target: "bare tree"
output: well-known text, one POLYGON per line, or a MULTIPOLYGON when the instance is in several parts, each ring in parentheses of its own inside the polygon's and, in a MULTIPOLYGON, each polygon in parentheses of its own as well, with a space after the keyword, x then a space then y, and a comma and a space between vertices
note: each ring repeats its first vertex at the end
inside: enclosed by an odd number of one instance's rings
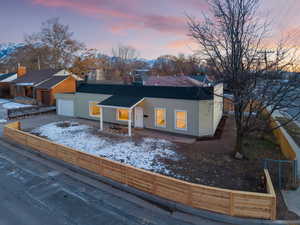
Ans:
POLYGON ((266 49, 264 45, 270 26, 268 22, 258 18, 257 13, 259 9, 259 0, 209 0, 210 11, 204 15, 204 19, 199 23, 195 18, 188 16, 188 22, 190 35, 196 40, 200 47, 200 54, 208 59, 214 70, 215 76, 220 82, 224 82, 230 92, 233 96, 232 101, 235 112, 234 112, 236 127, 236 151, 240 157, 243 156, 242 146, 244 138, 251 133, 258 133, 261 131, 271 131, 270 123, 275 112, 280 112, 285 113, 292 109, 299 111, 287 121, 290 122, 299 116, 300 102, 299 80, 295 79, 284 83, 281 78, 283 74, 290 70, 295 63, 295 55, 292 48, 286 48, 284 42, 280 41, 276 46, 271 49, 266 49))
POLYGON ((104 74, 108 74, 110 72, 111 68, 110 58, 107 56, 98 52, 96 49, 86 49, 80 56, 76 57, 72 66, 70 70, 74 73, 80 76, 85 77, 88 73, 97 69, 103 70, 104 74))
POLYGON ((50 54, 50 49, 46 46, 38 46, 26 45, 24 46, 19 48, 6 59, 4 64, 6 68, 8 68, 12 71, 16 71, 18 66, 18 64, 20 64, 24 66, 29 70, 36 70, 49 68, 49 59, 48 55, 50 54))
POLYGON ((137 59, 139 55, 138 51, 134 48, 130 46, 120 45, 117 47, 112 49, 112 53, 113 57, 112 60, 113 68, 118 71, 121 77, 122 77, 126 75, 129 75, 130 72, 132 72, 134 63, 137 59))
POLYGON ((59 18, 54 18, 42 23, 41 31, 40 32, 25 36, 25 43, 33 48, 38 48, 43 47, 48 49, 48 55, 49 67, 54 68, 66 68, 70 66, 75 58, 77 52, 83 49, 84 45, 80 42, 74 39, 73 38, 73 34, 70 30, 68 25, 64 25, 59 22, 59 18))
POLYGON ((172 55, 165 55, 158 57, 152 68, 152 73, 155 75, 159 75, 163 76, 170 75, 189 75, 196 74, 200 72, 200 62, 199 58, 194 55, 188 56, 183 55, 185 54, 179 54, 177 57, 172 55))

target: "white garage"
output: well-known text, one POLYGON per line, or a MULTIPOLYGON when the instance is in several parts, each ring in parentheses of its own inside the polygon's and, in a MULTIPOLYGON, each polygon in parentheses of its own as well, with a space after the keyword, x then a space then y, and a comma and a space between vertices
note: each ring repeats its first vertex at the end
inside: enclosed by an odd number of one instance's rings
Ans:
POLYGON ((57 113, 58 115, 67 116, 74 116, 74 101, 72 100, 61 99, 57 99, 57 113))

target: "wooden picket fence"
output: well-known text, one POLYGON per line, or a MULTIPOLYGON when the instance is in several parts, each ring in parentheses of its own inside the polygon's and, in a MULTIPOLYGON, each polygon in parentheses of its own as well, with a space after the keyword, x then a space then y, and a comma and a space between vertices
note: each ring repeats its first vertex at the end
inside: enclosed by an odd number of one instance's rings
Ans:
MULTIPOLYGON (((297 159, 297 155, 295 149, 296 148, 295 144, 293 144, 291 140, 289 140, 287 133, 284 129, 283 127, 280 127, 274 130, 273 129, 273 133, 276 138, 279 145, 282 153, 287 159, 291 160, 295 160, 297 159)), ((272 119, 271 123, 271 127, 274 128, 280 126, 279 122, 274 119, 272 119)))
POLYGON ((268 171, 265 169, 266 183, 266 188, 269 193, 257 193, 218 188, 191 183, 154 173, 110 160, 105 158, 91 155, 54 143, 50 141, 20 130, 20 122, 15 122, 6 125, 4 129, 4 135, 18 143, 28 146, 40 152, 55 158, 59 159, 109 178, 113 180, 137 189, 175 202, 184 204, 195 208, 207 210, 228 215, 242 217, 269 219, 276 220, 276 195, 268 171))

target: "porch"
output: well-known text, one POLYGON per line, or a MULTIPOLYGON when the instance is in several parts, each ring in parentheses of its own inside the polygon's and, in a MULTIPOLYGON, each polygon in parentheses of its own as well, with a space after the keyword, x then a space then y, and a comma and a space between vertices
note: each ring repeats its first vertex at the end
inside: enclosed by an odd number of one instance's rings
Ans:
MULTIPOLYGON (((143 128, 144 126, 144 113, 143 109, 142 104, 145 99, 142 97, 124 96, 120 96, 114 95, 98 103, 99 109, 100 132, 104 130, 103 111, 101 110, 105 108, 116 109, 116 120, 119 121, 123 122, 127 122, 127 126, 128 136, 132 136, 132 127, 139 128, 143 128)), ((109 129, 113 130, 117 130, 119 128, 113 126, 109 129)))

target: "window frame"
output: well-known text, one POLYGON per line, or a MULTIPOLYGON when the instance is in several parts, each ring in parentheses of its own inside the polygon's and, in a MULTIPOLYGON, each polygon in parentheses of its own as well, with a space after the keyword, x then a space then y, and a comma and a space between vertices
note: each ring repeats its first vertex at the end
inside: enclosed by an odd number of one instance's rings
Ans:
POLYGON ((100 118, 102 113, 102 107, 98 105, 100 114, 98 115, 93 115, 91 112, 91 105, 90 107, 91 103, 95 103, 98 104, 98 101, 89 101, 89 116, 92 117, 96 118, 100 118))
POLYGON ((188 118, 188 114, 187 110, 183 110, 175 109, 174 112, 174 129, 183 131, 187 131, 188 129, 188 121, 187 123, 188 118), (186 128, 178 128, 177 125, 177 112, 184 112, 185 114, 185 120, 186 128))
POLYGON ((129 116, 130 110, 126 108, 116 108, 116 120, 119 121, 128 122, 129 120, 129 116), (119 117, 119 110, 127 110, 128 112, 128 119, 127 120, 121 119, 119 117))
POLYGON ((167 117, 166 119, 167 115, 167 109, 165 108, 160 107, 156 107, 155 109, 154 107, 154 111, 155 117, 154 124, 156 128, 166 128, 167 126, 167 117), (162 126, 157 124, 157 110, 164 110, 164 116, 165 124, 162 126))

